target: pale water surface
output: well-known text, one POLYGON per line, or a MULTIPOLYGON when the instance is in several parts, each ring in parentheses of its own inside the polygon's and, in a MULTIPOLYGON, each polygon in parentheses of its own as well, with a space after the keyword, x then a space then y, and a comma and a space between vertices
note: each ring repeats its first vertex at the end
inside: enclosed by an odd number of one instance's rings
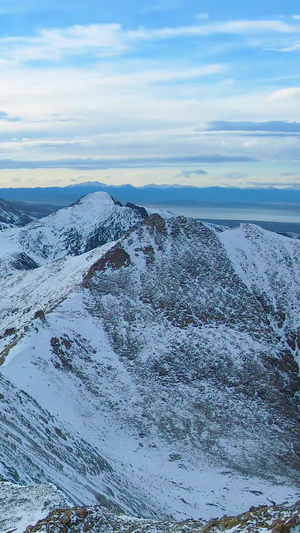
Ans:
POLYGON ((300 208, 295 207, 293 208, 265 208, 262 206, 261 208, 233 207, 224 207, 214 206, 196 207, 174 206, 161 206, 150 205, 144 207, 160 210, 164 209, 188 217, 203 219, 226 220, 264 221, 290 223, 300 223, 300 208))

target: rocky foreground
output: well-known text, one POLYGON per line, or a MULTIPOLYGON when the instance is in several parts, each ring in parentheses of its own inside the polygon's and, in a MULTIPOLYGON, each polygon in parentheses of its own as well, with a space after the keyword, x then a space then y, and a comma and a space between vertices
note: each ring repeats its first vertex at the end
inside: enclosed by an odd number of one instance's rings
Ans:
POLYGON ((25 533, 77 533, 81 532, 98 533, 214 533, 225 531, 232 533, 255 532, 286 533, 291 532, 295 533, 300 531, 300 502, 291 507, 277 506, 269 507, 265 506, 253 507, 247 512, 234 517, 226 516, 220 519, 213 519, 208 522, 193 520, 187 520, 180 522, 173 522, 169 521, 159 522, 117 515, 101 507, 79 507, 71 509, 60 509, 50 513, 48 517, 40 521, 34 526, 27 527, 25 533))

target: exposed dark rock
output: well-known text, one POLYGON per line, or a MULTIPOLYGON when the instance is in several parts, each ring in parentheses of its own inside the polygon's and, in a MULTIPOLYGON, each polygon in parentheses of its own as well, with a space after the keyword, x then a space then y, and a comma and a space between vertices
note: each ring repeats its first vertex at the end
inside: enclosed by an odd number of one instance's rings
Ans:
POLYGON ((45 320, 45 314, 43 310, 37 310, 34 315, 34 319, 39 319, 43 321, 45 320))
POLYGON ((11 336, 15 334, 16 333, 16 329, 13 327, 11 328, 7 328, 4 333, 4 336, 11 336))
POLYGON ((126 207, 128 207, 136 211, 145 219, 148 217, 148 213, 146 209, 143 207, 141 207, 129 202, 127 202, 126 205, 126 207))
POLYGON ((24 253, 18 253, 20 254, 15 255, 13 260, 11 264, 11 266, 17 270, 29 270, 37 268, 39 266, 31 257, 24 253))
POLYGON ((85 277, 83 283, 84 286, 88 286, 88 282, 92 275, 96 272, 100 272, 110 269, 117 270, 124 266, 129 266, 131 261, 128 253, 124 249, 121 244, 118 243, 98 261, 89 269, 89 271, 85 277))
POLYGON ((251 507, 250 511, 244 513, 237 516, 225 516, 220 519, 213 519, 206 523, 201 520, 186 520, 179 522, 166 521, 162 522, 131 518, 114 514, 103 507, 93 507, 66 509, 60 509, 49 514, 47 518, 41 520, 34 526, 28 526, 24 533, 44 533, 49 532, 64 533, 66 525, 68 533, 88 532, 93 533, 148 533, 152 532, 161 533, 215 533, 227 531, 238 531, 242 533, 256 532, 267 530, 271 533, 288 533, 296 530, 295 528, 300 525, 300 507, 299 503, 291 507, 271 506, 251 507))

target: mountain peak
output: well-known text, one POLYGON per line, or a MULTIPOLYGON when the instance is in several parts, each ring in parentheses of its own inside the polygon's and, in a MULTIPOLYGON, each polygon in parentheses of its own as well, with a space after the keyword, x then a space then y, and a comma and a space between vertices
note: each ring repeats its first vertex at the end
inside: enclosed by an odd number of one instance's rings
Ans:
POLYGON ((121 203, 116 201, 110 194, 104 191, 95 191, 82 196, 78 201, 71 205, 84 204, 88 202, 89 203, 97 203, 101 202, 102 205, 106 205, 110 206, 113 204, 123 205, 121 203))
POLYGON ((89 251, 106 243, 118 239, 133 226, 143 221, 148 215, 147 211, 132 204, 124 206, 105 192, 96 192, 82 197, 79 201, 23 228, 6 231, 0 233, 0 270, 14 268, 19 270, 32 268, 32 265, 39 266, 67 256, 76 256, 89 251))

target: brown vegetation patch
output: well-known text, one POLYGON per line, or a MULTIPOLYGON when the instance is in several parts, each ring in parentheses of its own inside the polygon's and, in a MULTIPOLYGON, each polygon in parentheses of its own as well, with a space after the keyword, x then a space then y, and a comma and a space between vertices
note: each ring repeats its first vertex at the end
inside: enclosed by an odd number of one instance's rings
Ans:
POLYGON ((153 234, 154 230, 163 235, 167 236, 166 222, 165 221, 163 217, 156 213, 152 214, 145 220, 144 225, 149 227, 152 231, 151 232, 153 234))

